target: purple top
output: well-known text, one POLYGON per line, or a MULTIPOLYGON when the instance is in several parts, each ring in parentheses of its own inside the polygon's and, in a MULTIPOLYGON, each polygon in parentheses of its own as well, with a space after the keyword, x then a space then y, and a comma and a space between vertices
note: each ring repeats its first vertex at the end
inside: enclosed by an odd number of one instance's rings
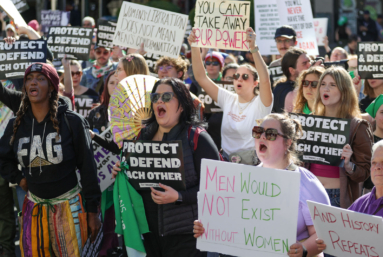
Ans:
POLYGON ((296 171, 299 171, 301 174, 300 188, 299 205, 298 219, 297 234, 297 240, 299 241, 305 239, 309 237, 307 226, 313 225, 310 213, 306 200, 309 200, 328 205, 330 205, 330 201, 327 193, 325 189, 317 177, 308 170, 299 166, 296 171))
MULTIPOLYGON (((348 209, 357 212, 373 215, 375 211, 379 208, 379 206, 383 204, 383 197, 376 199, 376 188, 374 187, 371 192, 364 195, 357 199, 348 209)), ((379 216, 383 217, 383 209, 382 207, 375 215, 375 216, 379 216)))

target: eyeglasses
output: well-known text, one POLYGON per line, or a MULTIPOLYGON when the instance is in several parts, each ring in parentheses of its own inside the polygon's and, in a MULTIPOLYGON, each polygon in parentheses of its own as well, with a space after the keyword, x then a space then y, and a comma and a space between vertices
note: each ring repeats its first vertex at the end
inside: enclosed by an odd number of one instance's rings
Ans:
POLYGON ((174 96, 174 93, 172 92, 166 92, 162 93, 154 93, 150 94, 150 98, 152 103, 157 103, 160 98, 161 98, 164 103, 166 103, 170 101, 174 96))
POLYGON ((316 88, 318 85, 318 81, 314 81, 304 80, 302 82, 303 87, 308 87, 310 84, 312 88, 316 88))
POLYGON ((214 62, 210 61, 205 61, 205 65, 208 66, 212 65, 214 66, 218 66, 221 64, 217 61, 212 61, 214 62))
POLYGON ((95 53, 99 55, 103 54, 104 55, 108 55, 110 52, 107 50, 101 51, 103 50, 98 49, 94 51, 96 52, 95 53))
POLYGON ((172 69, 173 68, 175 67, 171 65, 166 65, 168 66, 162 66, 158 67, 158 70, 162 72, 166 71, 164 70, 168 71, 172 69))
POLYGON ((252 130, 252 134, 253 138, 260 139, 261 135, 265 132, 266 136, 266 140, 273 141, 275 141, 278 135, 283 137, 284 138, 288 139, 288 137, 279 133, 277 129, 269 128, 265 130, 263 127, 258 126, 254 126, 252 130))
POLYGON ((82 71, 79 71, 75 72, 71 72, 72 77, 76 76, 74 75, 81 76, 82 75, 82 71))
MULTIPOLYGON (((241 76, 241 74, 237 73, 233 75, 233 79, 236 80, 238 80, 241 76)), ((247 74, 242 74, 242 78, 245 82, 249 77, 249 75, 247 74)))
POLYGON ((233 77, 229 76, 228 76, 223 79, 226 81, 232 81, 235 79, 233 77))
POLYGON ((287 39, 283 40, 279 39, 277 39, 274 41, 278 44, 286 43, 287 44, 291 43, 293 40, 291 39, 287 39))

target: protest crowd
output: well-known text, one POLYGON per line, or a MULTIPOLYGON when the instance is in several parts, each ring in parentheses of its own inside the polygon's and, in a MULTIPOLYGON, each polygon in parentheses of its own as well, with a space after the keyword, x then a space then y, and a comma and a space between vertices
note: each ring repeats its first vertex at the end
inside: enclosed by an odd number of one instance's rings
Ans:
MULTIPOLYGON (((294 257, 319 256, 383 256, 383 15, 372 20, 366 9, 357 23, 357 33, 353 33, 345 16, 340 17, 335 34, 337 46, 331 48, 325 31, 319 38, 314 28, 319 20, 313 18, 310 1, 254 1, 256 27, 249 26, 250 1, 197 0, 193 27, 188 22, 188 16, 124 1, 116 21, 84 17, 81 26, 51 24, 42 26, 36 19, 26 23, 11 0, 4 0, 0 7, 5 13, 0 14, 4 36, 0 46, 0 257, 28 256, 177 257, 289 256, 294 257), (260 25, 270 10, 278 25, 260 25), (320 56, 318 45, 324 50, 320 56)), ((327 21, 320 31, 327 28, 327 21)))

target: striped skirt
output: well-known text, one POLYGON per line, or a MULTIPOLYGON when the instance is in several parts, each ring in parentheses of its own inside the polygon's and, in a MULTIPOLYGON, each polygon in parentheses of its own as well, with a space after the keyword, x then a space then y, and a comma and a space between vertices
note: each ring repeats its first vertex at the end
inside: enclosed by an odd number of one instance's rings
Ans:
POLYGON ((55 204, 51 200, 47 201, 33 201, 29 196, 25 198, 22 213, 22 219, 20 239, 20 246, 22 257, 51 257, 55 256, 60 257, 81 257, 82 249, 87 239, 87 222, 80 193, 69 199, 55 204))

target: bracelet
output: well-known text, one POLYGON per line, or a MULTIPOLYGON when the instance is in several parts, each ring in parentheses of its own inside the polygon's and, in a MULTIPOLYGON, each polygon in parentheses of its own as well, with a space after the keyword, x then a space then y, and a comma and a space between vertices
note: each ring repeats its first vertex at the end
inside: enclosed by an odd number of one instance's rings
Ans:
POLYGON ((255 48, 249 51, 252 53, 255 53, 259 51, 259 50, 258 46, 255 46, 255 48))

